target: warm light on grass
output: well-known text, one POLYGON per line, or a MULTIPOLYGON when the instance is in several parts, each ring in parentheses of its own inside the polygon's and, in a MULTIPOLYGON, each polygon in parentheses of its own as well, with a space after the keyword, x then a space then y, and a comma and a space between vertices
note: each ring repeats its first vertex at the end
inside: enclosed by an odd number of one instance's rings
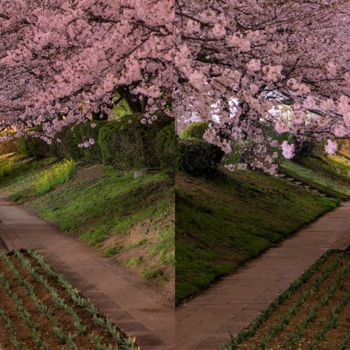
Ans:
POLYGON ((71 178, 75 171, 76 167, 76 163, 72 160, 65 160, 55 165, 49 169, 42 172, 39 176, 34 186, 34 191, 36 195, 41 195, 48 192, 56 186, 62 184, 66 182, 71 178))
POLYGON ((14 166, 14 161, 11 157, 10 159, 4 159, 1 160, 0 169, 0 178, 2 178, 9 175, 13 172, 14 166))

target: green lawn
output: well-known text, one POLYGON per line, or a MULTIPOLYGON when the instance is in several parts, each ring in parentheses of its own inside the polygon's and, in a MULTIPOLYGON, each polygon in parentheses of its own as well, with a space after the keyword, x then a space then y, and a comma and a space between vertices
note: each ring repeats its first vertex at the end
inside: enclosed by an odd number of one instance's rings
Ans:
POLYGON ((235 270, 244 262, 254 257, 327 211, 334 208, 340 200, 321 196, 282 179, 265 175, 259 172, 237 171, 211 181, 200 178, 192 178, 180 173, 176 179, 176 302, 180 302, 186 298, 196 294, 218 278, 235 270))

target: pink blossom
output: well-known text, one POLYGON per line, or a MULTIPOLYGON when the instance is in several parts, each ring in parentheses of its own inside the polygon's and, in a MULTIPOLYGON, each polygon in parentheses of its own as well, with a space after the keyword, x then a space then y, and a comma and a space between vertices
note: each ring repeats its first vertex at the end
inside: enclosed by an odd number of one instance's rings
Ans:
POLYGON ((344 137, 349 134, 349 130, 343 125, 336 125, 334 129, 334 133, 336 137, 340 137, 340 138, 344 137))
POLYGON ((253 59, 248 62, 247 67, 250 71, 255 72, 260 71, 261 69, 261 61, 257 59, 253 59))
POLYGON ((335 76, 337 71, 337 67, 333 62, 329 62, 326 67, 326 68, 328 72, 329 73, 334 76, 334 74, 335 76))
POLYGON ((350 111, 346 111, 343 115, 343 119, 345 126, 349 128, 350 126, 350 111))
POLYGON ((305 109, 309 109, 314 108, 316 104, 315 100, 313 96, 308 96, 304 102, 303 101, 303 106, 305 109))
POLYGON ((335 154, 337 150, 338 146, 336 141, 331 140, 327 140, 327 144, 325 146, 325 152, 328 154, 335 154))
POLYGON ((277 133, 281 134, 287 132, 289 129, 286 123, 280 120, 278 120, 275 124, 275 126, 274 127, 277 132, 277 133))
POLYGON ((227 36, 226 41, 227 45, 230 47, 234 47, 238 48, 238 50, 243 52, 247 52, 251 50, 251 45, 249 40, 235 34, 236 35, 227 36))
POLYGON ((190 19, 189 21, 188 19, 187 25, 187 29, 189 33, 193 33, 200 32, 200 23, 196 21, 190 19))
POLYGON ((142 124, 152 124, 152 116, 166 109, 168 114, 175 118, 179 128, 188 120, 196 116, 212 123, 212 141, 220 146, 237 143, 252 169, 260 168, 271 174, 275 171, 276 163, 269 154, 269 140, 264 132, 266 125, 274 125, 279 133, 286 132, 301 139, 321 142, 348 135, 350 130, 350 60, 348 29, 350 14, 350 1, 288 1, 282 6, 278 1, 192 0, 177 2, 170 0, 87 0, 77 1, 3 0, 0 4, 1 51, 0 60, 0 128, 15 127, 19 136, 33 132, 36 137, 47 137, 50 141, 63 129, 80 123, 91 122, 91 116, 103 112, 110 116, 116 91, 123 91, 137 112, 143 112, 142 124), (291 118, 278 122, 271 110, 286 102, 290 103, 291 118), (248 137, 255 140, 255 147, 249 147, 243 140, 248 137), (233 98, 238 100, 233 113, 229 105, 233 98), (212 106, 220 102, 214 113, 212 106), (168 108, 168 101, 172 101, 172 109, 168 108))
POLYGON ((276 65, 278 66, 267 66, 263 67, 263 72, 265 75, 267 80, 270 81, 276 81, 280 79, 281 78, 282 66, 276 65))
POLYGON ((295 148, 294 144, 289 144, 288 141, 283 141, 282 145, 281 146, 283 156, 287 159, 292 159, 294 156, 295 148))
POLYGON ((200 91, 203 91, 205 88, 205 77, 203 73, 199 71, 195 71, 189 75, 189 80, 193 87, 194 87, 200 91))
POLYGON ((274 147, 275 148, 279 146, 279 144, 277 140, 272 140, 270 143, 271 147, 274 147))
POLYGON ((226 35, 226 31, 225 27, 221 24, 220 23, 216 23, 213 28, 212 31, 212 32, 214 36, 214 37, 218 38, 222 37, 226 35))
POLYGON ((293 117, 293 121, 296 125, 300 125, 304 123, 305 121, 305 115, 304 111, 300 110, 299 111, 295 111, 293 117))

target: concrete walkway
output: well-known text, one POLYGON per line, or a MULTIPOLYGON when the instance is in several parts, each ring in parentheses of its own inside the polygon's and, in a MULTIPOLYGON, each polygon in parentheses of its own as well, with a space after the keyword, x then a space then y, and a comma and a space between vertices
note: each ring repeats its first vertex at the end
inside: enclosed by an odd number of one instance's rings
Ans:
POLYGON ((51 226, 28 212, 24 209, 0 198, 0 236, 10 250, 18 248, 34 248, 44 255, 52 266, 69 280, 87 297, 94 301, 101 311, 115 322, 117 326, 131 336, 136 336, 143 350, 173 350, 175 339, 174 332, 175 328, 174 309, 167 304, 161 293, 147 286, 143 281, 127 272, 108 259, 78 240, 68 237, 51 226))
POLYGON ((176 349, 187 350, 197 349, 208 350, 218 350, 230 340, 230 334, 234 335, 254 320, 262 310, 266 309, 269 304, 328 249, 333 248, 346 249, 350 244, 350 201, 335 210, 327 214, 315 222, 275 247, 268 250, 265 254, 249 263, 230 276, 215 284, 199 296, 178 308, 176 312, 176 349))

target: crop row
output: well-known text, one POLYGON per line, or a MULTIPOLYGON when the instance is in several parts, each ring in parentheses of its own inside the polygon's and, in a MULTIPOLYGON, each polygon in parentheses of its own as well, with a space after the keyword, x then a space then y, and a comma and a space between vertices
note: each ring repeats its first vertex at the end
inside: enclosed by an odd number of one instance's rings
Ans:
MULTIPOLYGON (((301 286, 308 282, 313 275, 317 271, 327 262, 329 258, 337 252, 336 250, 329 250, 300 277, 294 281, 288 289, 276 298, 276 299, 266 310, 262 312, 254 322, 240 332, 237 336, 232 338, 229 344, 225 348, 225 350, 235 350, 239 348, 240 344, 255 336, 257 332, 261 327, 279 307, 287 302, 301 286)), ((339 265, 344 255, 343 253, 337 253, 335 260, 324 268, 321 274, 313 283, 310 289, 302 293, 300 297, 290 306, 283 317, 279 321, 279 322, 271 327, 266 335, 259 344, 254 344, 248 349, 250 350, 265 349, 269 342, 284 330, 285 327, 289 322, 292 316, 296 315, 306 301, 332 273, 339 265)))
MULTIPOLYGON (((52 269, 41 256, 34 251, 30 251, 31 256, 37 264, 36 267, 21 251, 16 251, 14 254, 18 262, 49 295, 53 305, 60 309, 64 314, 68 315, 74 326, 72 330, 64 330, 64 327, 54 314, 50 307, 43 302, 38 296, 36 292, 37 288, 24 277, 20 271, 8 256, 3 254, 0 255, 1 260, 6 266, 10 274, 0 273, 0 284, 18 313, 29 329, 32 335, 33 342, 38 349, 51 350, 50 345, 46 343, 42 336, 39 324, 35 322, 34 317, 26 307, 28 300, 32 302, 39 314, 43 315, 50 325, 53 333, 60 344, 65 344, 69 350, 78 350, 75 340, 82 335, 86 335, 96 350, 113 350, 117 349, 128 350, 139 350, 135 340, 123 336, 116 326, 109 319, 105 318, 93 304, 87 299, 81 296, 75 288, 66 280, 52 269), (76 306, 88 312, 91 316, 91 320, 107 332, 117 345, 117 347, 105 343, 104 338, 95 333, 88 334, 88 328, 74 308, 68 304, 55 287, 49 283, 45 274, 55 279, 66 291, 76 306), (23 286, 27 296, 24 301, 15 291, 14 285, 23 286), (39 271, 43 270, 44 274, 39 271), (10 280, 7 275, 11 276, 10 280)), ((16 328, 4 309, 0 308, 0 318, 3 322, 6 328, 10 341, 16 349, 23 350, 27 349, 24 343, 18 340, 16 333, 16 328)))
MULTIPOLYGON (((43 341, 40 329, 40 325, 35 322, 32 315, 24 305, 23 299, 19 297, 17 293, 13 291, 13 288, 4 274, 0 272, 0 283, 9 298, 10 298, 22 320, 26 323, 31 332, 33 341, 35 345, 39 348, 43 348, 45 350, 51 350, 50 346, 43 341)), ((22 343, 18 349, 27 349, 22 343)))
POLYGON ((0 307, 0 317, 3 321, 6 329, 9 335, 10 341, 15 348, 15 349, 22 350, 26 350, 26 348, 24 344, 19 340, 18 340, 15 328, 11 319, 3 308, 0 307))
MULTIPOLYGON (((120 345, 120 349, 131 350, 137 350, 141 349, 136 345, 136 338, 127 338, 123 337, 121 333, 111 320, 103 316, 95 306, 86 298, 80 295, 76 288, 75 288, 61 275, 51 268, 51 266, 47 263, 43 257, 33 250, 28 250, 29 253, 49 276, 53 278, 66 290, 68 294, 75 304, 83 309, 88 312, 91 316, 95 324, 105 329, 111 337, 113 337, 120 345)), ((16 254, 23 262, 31 264, 29 260, 24 257, 18 250, 16 254)), ((93 337, 96 344, 100 343, 99 342, 98 337, 93 337)))
MULTIPOLYGON (((30 251, 31 254, 36 260, 48 275, 56 279, 62 287, 64 287, 75 304, 90 313, 95 324, 105 329, 110 335, 119 345, 118 349, 132 350, 138 348, 135 343, 135 339, 128 339, 123 337, 118 329, 114 325, 112 321, 104 317, 94 305, 88 300, 80 295, 76 289, 65 279, 51 268, 46 262, 43 257, 38 254, 34 251, 30 251)), ((51 286, 45 277, 45 276, 39 273, 37 268, 32 265, 31 261, 24 256, 20 251, 16 251, 15 254, 22 264, 31 274, 51 295, 54 303, 58 305, 63 310, 73 318, 76 329, 80 332, 84 330, 82 321, 73 308, 66 304, 64 299, 60 297, 57 289, 51 286)), ((105 345, 102 338, 94 333, 90 335, 90 340, 97 350, 113 350, 114 348, 110 345, 105 345)))
MULTIPOLYGON (((311 345, 310 350, 315 350, 319 349, 319 345, 325 338, 328 332, 332 329, 336 328, 338 320, 345 306, 349 303, 350 297, 350 288, 348 288, 345 294, 341 300, 339 302, 333 309, 330 316, 329 320, 325 321, 320 331, 315 337, 313 342, 311 345)), ((340 347, 341 348, 346 345, 345 344, 344 339, 340 347)))
MULTIPOLYGON (((40 300, 40 299, 36 294, 34 286, 23 277, 23 276, 8 257, 9 256, 3 255, 2 260, 6 265, 14 278, 18 281, 20 285, 23 285, 26 290, 28 296, 35 306, 39 313, 44 315, 47 320, 51 323, 53 331, 55 335, 58 339, 60 344, 67 344, 69 349, 70 350, 76 350, 77 348, 74 342, 76 335, 72 334, 66 334, 63 330, 63 328, 58 320, 54 316, 52 312, 48 306, 40 300)), ((64 303, 57 301, 51 293, 51 295, 52 301, 59 306, 64 303)), ((51 348, 47 345, 43 346, 48 349, 51 348)), ((28 326, 31 328, 33 327, 30 323, 28 326)), ((37 343, 35 340, 35 344, 38 345, 37 343)))
MULTIPOLYGON (((286 349, 291 349, 298 343, 307 327, 315 321, 317 315, 321 308, 327 305, 332 297, 338 289, 344 287, 344 280, 345 276, 349 273, 350 269, 350 261, 339 273, 335 281, 328 287, 326 291, 317 303, 311 307, 303 320, 298 325, 296 331, 289 334, 288 336, 288 340, 284 347, 286 349)), ((320 348, 318 346, 328 330, 331 329, 324 328, 318 335, 315 340, 316 340, 312 345, 311 349, 315 350, 320 348)), ((337 320, 335 318, 331 318, 329 325, 335 326, 336 322, 332 323, 337 320)), ((345 296, 347 299, 347 294, 345 296)))

